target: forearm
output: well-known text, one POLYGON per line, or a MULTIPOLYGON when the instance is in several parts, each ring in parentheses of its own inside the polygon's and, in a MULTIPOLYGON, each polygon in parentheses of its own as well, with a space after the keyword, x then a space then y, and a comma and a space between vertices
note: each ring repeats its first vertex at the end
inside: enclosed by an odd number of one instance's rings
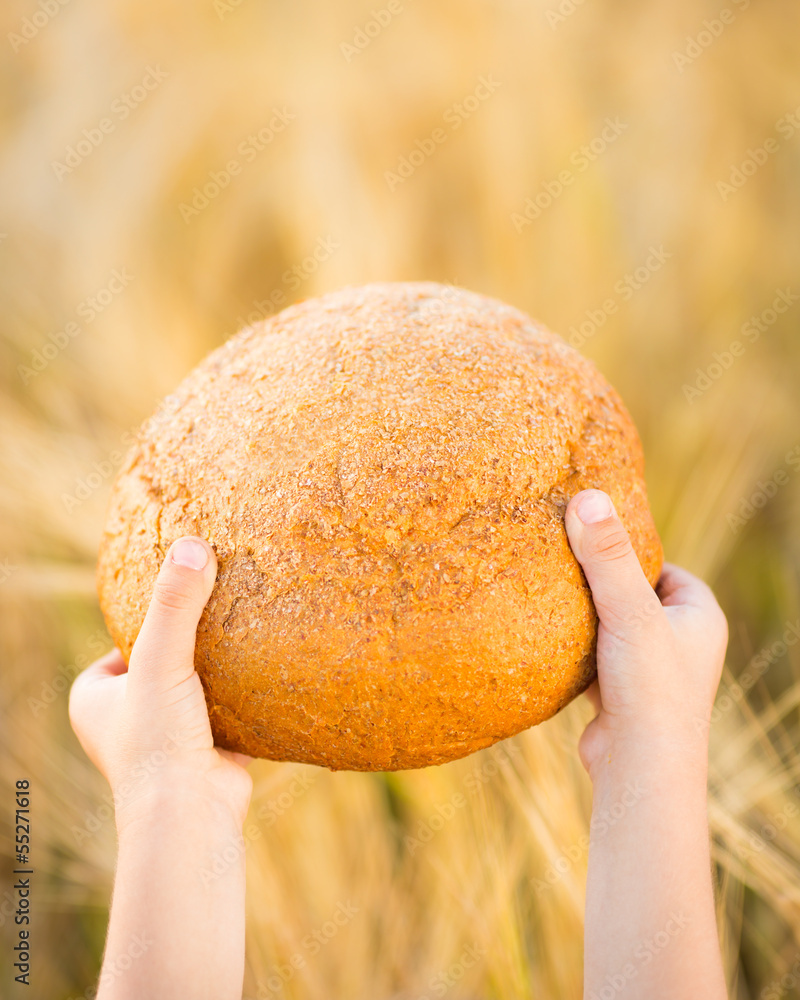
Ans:
POLYGON ((119 829, 119 853, 107 941, 97 1000, 175 1000, 240 1000, 244 970, 244 933, 245 858, 240 826, 225 806, 210 802, 184 789, 155 796, 136 817, 119 829))
POLYGON ((706 756, 688 762, 671 759, 654 748, 653 753, 613 754, 598 764, 593 775, 594 793, 587 887, 585 942, 585 999, 593 1000, 614 990, 615 1000, 692 1000, 701 996, 708 1000, 724 1000, 727 996, 716 929, 707 822, 706 756))

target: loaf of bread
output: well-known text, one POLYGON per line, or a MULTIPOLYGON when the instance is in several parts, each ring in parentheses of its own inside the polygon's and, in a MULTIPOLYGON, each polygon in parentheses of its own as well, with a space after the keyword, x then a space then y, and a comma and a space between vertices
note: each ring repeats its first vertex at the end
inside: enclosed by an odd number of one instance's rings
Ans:
POLYGON ((611 495, 650 583, 659 577, 663 554, 647 503, 640 438, 618 395, 587 359, 520 311, 482 295, 422 281, 353 287, 302 302, 239 332, 192 371, 159 414, 145 424, 115 483, 97 571, 100 601, 111 634, 127 660, 142 623, 157 573, 170 542, 187 533, 205 537, 218 554, 218 579, 198 628, 195 660, 217 745, 258 757, 369 771, 415 768, 461 758, 553 716, 595 678, 596 614, 584 575, 568 544, 563 521, 567 503, 578 491, 595 486, 611 495))

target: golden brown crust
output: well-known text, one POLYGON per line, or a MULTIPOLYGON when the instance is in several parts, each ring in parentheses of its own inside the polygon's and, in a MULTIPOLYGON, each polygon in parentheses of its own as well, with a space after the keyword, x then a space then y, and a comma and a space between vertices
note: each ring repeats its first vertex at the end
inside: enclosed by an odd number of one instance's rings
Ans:
POLYGON ((171 398, 170 414, 147 422, 115 485, 98 567, 99 598, 112 635, 127 657, 141 625, 158 568, 172 539, 196 532, 213 544, 220 564, 217 583, 198 629, 196 658, 217 745, 261 757, 361 770, 388 770, 444 763, 506 738, 553 715, 593 680, 596 618, 586 580, 568 545, 562 518, 569 498, 585 487, 604 488, 612 497, 651 584, 659 576, 663 553, 647 504, 640 439, 619 397, 589 361, 519 311, 474 293, 422 281, 349 288, 298 304, 238 334, 196 367, 171 398))

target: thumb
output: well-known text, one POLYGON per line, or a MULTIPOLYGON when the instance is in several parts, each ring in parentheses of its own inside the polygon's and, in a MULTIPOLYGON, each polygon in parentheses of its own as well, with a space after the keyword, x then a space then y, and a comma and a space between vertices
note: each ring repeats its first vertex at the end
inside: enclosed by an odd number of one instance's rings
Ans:
POLYGON ((167 690, 187 679, 194 673, 194 654, 197 626, 214 585, 217 566, 215 554, 209 545, 200 538, 186 538, 178 539, 170 548, 156 580, 150 604, 142 626, 131 653, 128 684, 134 688, 157 683, 160 688, 167 690))
POLYGON ((582 567, 590 587, 595 607, 601 623, 612 635, 621 640, 634 641, 644 623, 651 621, 655 625, 658 617, 665 618, 661 602, 644 574, 627 532, 617 515, 610 498, 603 491, 593 489, 580 492, 570 502, 565 513, 565 526, 572 550, 582 567))

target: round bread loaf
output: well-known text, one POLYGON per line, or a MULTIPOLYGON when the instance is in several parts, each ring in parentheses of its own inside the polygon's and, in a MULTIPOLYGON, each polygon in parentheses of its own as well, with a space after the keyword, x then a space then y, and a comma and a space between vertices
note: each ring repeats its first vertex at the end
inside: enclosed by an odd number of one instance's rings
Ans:
POLYGON ((592 486, 610 493, 651 584, 659 577, 663 554, 646 499, 641 442, 621 399, 589 361, 520 311, 481 295, 433 283, 372 283, 305 301, 240 332, 203 361, 143 428, 115 483, 98 568, 99 595, 110 633, 127 660, 146 612, 155 578, 170 543, 185 533, 205 537, 218 553, 218 579, 198 628, 195 660, 217 745, 258 757, 313 763, 335 769, 390 770, 444 763, 493 744, 554 715, 595 678, 596 614, 584 575, 569 546, 564 527, 564 508, 575 493, 592 486))

